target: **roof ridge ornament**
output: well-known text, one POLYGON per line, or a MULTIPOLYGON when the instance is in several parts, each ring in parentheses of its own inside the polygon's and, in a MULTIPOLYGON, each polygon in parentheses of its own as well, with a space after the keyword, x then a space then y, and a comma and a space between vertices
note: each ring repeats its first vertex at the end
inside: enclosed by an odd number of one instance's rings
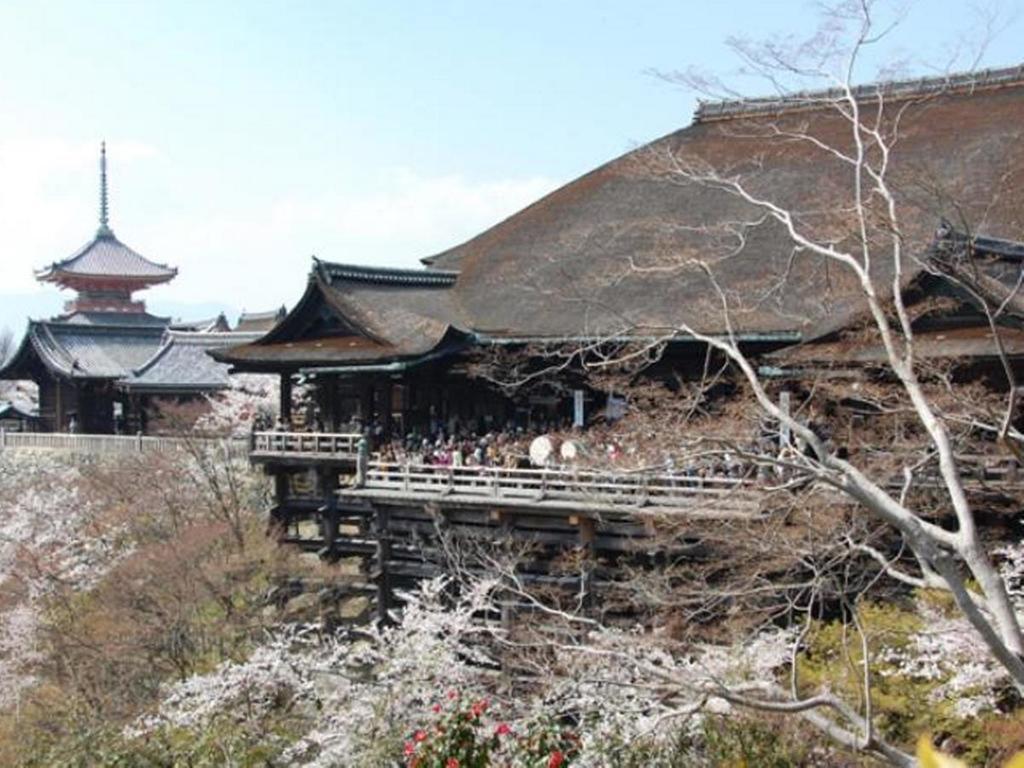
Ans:
MULTIPOLYGON (((1024 63, 1010 67, 941 74, 936 76, 885 80, 850 86, 849 95, 860 101, 871 102, 915 99, 945 94, 972 93, 977 89, 988 89, 1024 85, 1024 63)), ((696 124, 730 119, 777 115, 786 112, 824 108, 849 96, 844 88, 780 91, 770 96, 716 100, 700 100, 693 119, 696 124)))
POLYGON ((107 167, 105 140, 101 142, 100 165, 100 213, 99 220, 100 224, 97 233, 97 237, 113 237, 114 233, 109 226, 109 211, 107 167))

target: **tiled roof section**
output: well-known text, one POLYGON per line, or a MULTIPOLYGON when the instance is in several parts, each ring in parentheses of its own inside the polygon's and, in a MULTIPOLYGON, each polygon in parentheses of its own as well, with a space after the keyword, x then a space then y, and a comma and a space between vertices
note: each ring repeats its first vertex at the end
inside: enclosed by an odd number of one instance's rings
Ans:
POLYGON ((164 337, 162 345, 152 357, 123 380, 119 385, 131 391, 209 391, 228 388, 230 384, 229 365, 215 361, 207 352, 211 350, 254 341, 261 334, 230 332, 190 332, 168 331, 164 337))
POLYGON ((70 276, 87 277, 123 277, 151 283, 168 281, 177 274, 177 270, 166 265, 153 262, 119 241, 114 235, 101 232, 89 242, 69 257, 37 272, 38 280, 58 280, 62 274, 70 276))
POLYGON ((45 366, 57 374, 74 378, 121 378, 150 358, 159 349, 164 328, 156 326, 117 326, 81 325, 48 321, 32 321, 26 339, 45 366))
POLYGON ((316 268, 326 277, 325 286, 328 299, 340 314, 378 339, 386 341, 399 349, 418 354, 431 348, 442 338, 449 327, 468 328, 468 319, 460 315, 452 287, 457 277, 457 272, 437 270, 392 270, 366 269, 364 274, 351 266, 319 261, 316 268), (383 275, 382 279, 370 278, 365 274, 383 275))
POLYGON ((962 248, 969 245, 971 249, 977 253, 994 256, 1010 261, 1024 261, 1024 242, 1002 238, 989 237, 977 235, 971 236, 959 231, 948 221, 943 220, 940 225, 937 234, 936 247, 945 247, 962 248))
MULTIPOLYGON (((879 100, 892 101, 920 98, 955 92, 968 92, 982 88, 993 88, 1024 83, 1024 65, 1013 67, 934 77, 887 81, 856 86, 850 92, 858 102, 870 102, 879 100)), ((803 91, 768 97, 715 101, 701 101, 695 114, 694 122, 702 122, 777 114, 788 111, 820 108, 825 105, 847 97, 841 88, 815 91, 803 91)))
POLYGON ((286 309, 283 305, 277 309, 263 312, 243 312, 240 316, 234 330, 240 332, 267 332, 276 326, 288 314, 286 309))
POLYGON ((78 311, 56 318, 59 322, 76 325, 127 326, 143 326, 164 328, 169 324, 169 318, 155 316, 144 312, 130 313, 104 312, 87 312, 78 311))
POLYGON ((227 332, 231 330, 224 314, 221 313, 215 317, 192 321, 176 321, 168 324, 171 330, 187 332, 227 332))

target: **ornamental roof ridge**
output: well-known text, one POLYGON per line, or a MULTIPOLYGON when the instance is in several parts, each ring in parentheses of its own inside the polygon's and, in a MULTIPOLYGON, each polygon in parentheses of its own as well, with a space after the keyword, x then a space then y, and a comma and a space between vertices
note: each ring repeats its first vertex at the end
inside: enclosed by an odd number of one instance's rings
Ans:
MULTIPOLYGON (((869 101, 881 98, 900 100, 941 94, 970 92, 977 87, 986 89, 1024 84, 1024 64, 1008 67, 927 77, 880 81, 851 87, 852 96, 859 101, 869 101)), ((773 96, 721 100, 699 101, 694 117, 694 123, 701 123, 819 108, 846 96, 844 88, 799 91, 773 96)))
POLYGON ((265 334, 261 332, 233 331, 186 331, 169 328, 165 331, 166 340, 192 344, 199 344, 215 346, 219 344, 228 344, 236 342, 254 341, 265 334))
POLYGON ((314 269, 329 281, 340 279, 361 282, 384 284, 428 286, 449 286, 454 284, 459 275, 459 271, 431 269, 377 267, 364 265, 355 265, 324 261, 314 257, 314 269))

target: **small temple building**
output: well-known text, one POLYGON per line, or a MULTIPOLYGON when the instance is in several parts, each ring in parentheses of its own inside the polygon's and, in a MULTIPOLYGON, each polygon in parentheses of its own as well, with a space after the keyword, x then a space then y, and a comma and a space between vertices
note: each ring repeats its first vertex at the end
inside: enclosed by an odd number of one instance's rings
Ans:
POLYGON ((0 370, 0 380, 32 380, 38 387, 39 409, 35 423, 39 430, 90 433, 136 432, 146 430, 149 414, 160 398, 193 398, 230 386, 226 365, 216 363, 204 353, 212 347, 253 341, 254 333, 232 334, 223 315, 208 321, 172 324, 170 318, 149 314, 144 300, 135 298, 140 291, 171 281, 178 273, 174 267, 151 261, 119 240, 110 225, 106 151, 103 143, 100 155, 99 226, 91 240, 71 255, 36 272, 36 279, 75 292, 60 315, 46 320, 30 320, 25 335, 14 354, 0 370))
POLYGON ((279 309, 262 312, 242 312, 234 329, 235 331, 248 333, 257 332, 262 334, 271 330, 284 319, 287 313, 286 307, 282 305, 279 309))

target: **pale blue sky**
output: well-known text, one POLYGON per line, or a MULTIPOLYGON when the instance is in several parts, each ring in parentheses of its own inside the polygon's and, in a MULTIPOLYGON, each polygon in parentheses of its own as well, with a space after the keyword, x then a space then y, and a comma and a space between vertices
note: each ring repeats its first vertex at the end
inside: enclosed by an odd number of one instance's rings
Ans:
MULTIPOLYGON (((101 138, 108 140, 112 181, 112 225, 120 238, 152 259, 180 267, 177 281, 147 293, 152 311, 178 315, 294 303, 302 289, 311 253, 332 260, 408 266, 487 227, 558 185, 634 146, 689 123, 695 98, 648 74, 649 70, 698 66, 725 74, 737 68, 726 37, 808 32, 816 24, 815 5, 803 0, 710 2, 604 1, 492 2, 53 2, 0 0, 0 297, 0 325, 19 330, 25 314, 48 315, 60 304, 56 290, 34 285, 31 269, 68 255, 91 236, 96 219, 96 151, 101 138)), ((898 34, 885 46, 885 55, 911 59, 915 73, 925 73, 923 62, 945 63, 947 49, 972 14, 970 2, 923 0, 911 5, 898 34)), ((983 63, 996 67, 1023 60, 1018 0, 998 4, 1009 25, 991 45, 983 63)))

